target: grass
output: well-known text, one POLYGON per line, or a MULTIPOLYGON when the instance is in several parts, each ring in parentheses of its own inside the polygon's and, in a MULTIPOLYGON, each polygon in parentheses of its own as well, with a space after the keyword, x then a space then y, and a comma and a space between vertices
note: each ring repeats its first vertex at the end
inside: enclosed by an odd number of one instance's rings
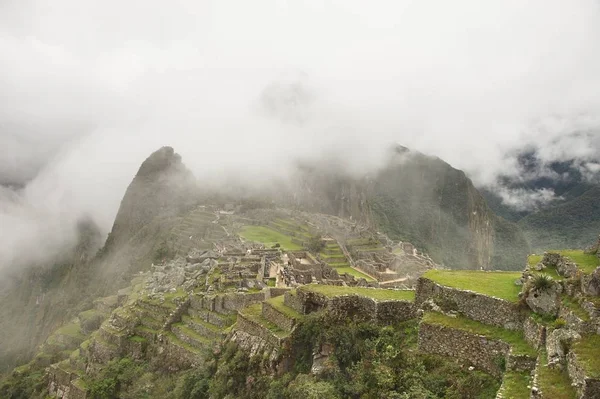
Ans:
POLYGON ((72 379, 71 383, 78 388, 83 391, 87 390, 87 386, 85 382, 80 378, 78 378, 73 380, 72 379))
POLYGON ((273 298, 266 301, 268 303, 280 312, 291 318, 298 320, 304 316, 293 309, 289 307, 284 304, 284 295, 273 298))
POLYGON ((503 341, 509 344, 512 348, 514 354, 522 354, 526 355, 537 356, 537 351, 525 341, 522 331, 508 330, 502 328, 484 324, 467 318, 463 316, 450 317, 440 313, 432 312, 427 312, 422 319, 424 323, 440 325, 469 332, 475 334, 485 336, 489 338, 503 341))
POLYGON ((584 310, 580 304, 575 298, 565 295, 564 294, 561 298, 562 305, 570 310, 578 317, 584 321, 588 321, 590 318, 589 314, 584 310))
POLYGON ((296 244, 291 241, 291 237, 282 234, 267 227, 259 226, 243 226, 239 234, 243 238, 249 241, 261 243, 269 247, 279 243, 284 250, 301 250, 302 246, 296 244))
POLYGON ((373 278, 349 266, 345 267, 335 267, 335 270, 340 274, 347 273, 357 278, 363 278, 367 281, 376 281, 373 278))
POLYGON ((544 351, 541 355, 542 364, 539 370, 538 381, 539 387, 544 397, 555 399, 575 399, 577 396, 575 389, 571 385, 571 381, 567 372, 556 367, 547 367, 547 356, 544 351))
POLYGON ((559 275, 557 270, 553 267, 547 267, 541 271, 535 271, 534 268, 537 264, 541 262, 543 258, 543 255, 528 255, 528 264, 533 274, 547 274, 555 280, 560 281, 564 277, 559 275))
POLYGON ((140 343, 142 343, 146 342, 146 339, 140 336, 132 336, 127 339, 133 342, 140 343))
POLYGON ((270 330, 273 334, 279 338, 284 338, 289 336, 289 332, 283 330, 278 326, 271 322, 265 319, 262 315, 262 304, 258 303, 250 306, 242 310, 242 315, 255 322, 270 330))
POLYGON ((200 325, 201 325, 207 329, 212 331, 216 333, 220 333, 221 329, 217 326, 207 322, 202 319, 189 316, 185 315, 182 316, 182 321, 186 323, 194 323, 200 325))
POLYGON ((271 287, 275 287, 276 285, 276 278, 269 278, 267 281, 267 286, 271 287))
POLYGON ((529 255, 528 258, 528 265, 532 267, 540 263, 543 258, 543 255, 537 255, 533 254, 535 255, 529 255))
MULTIPOLYGON (((579 268, 585 273, 592 273, 600 264, 600 258, 593 254, 587 254, 582 250, 548 250, 547 252, 559 253, 561 255, 569 258, 578 265, 579 268)), ((528 263, 530 266, 534 266, 542 260, 543 255, 530 255, 528 258, 528 263)))
POLYGON ((356 295, 368 297, 377 300, 393 300, 414 301, 415 292, 411 290, 393 290, 356 287, 349 287, 328 285, 310 284, 299 287, 300 290, 305 290, 321 294, 330 297, 334 297, 344 295, 356 295))
POLYGON ((290 219, 277 218, 275 221, 276 224, 284 225, 298 229, 306 231, 309 231, 309 227, 303 224, 299 224, 297 221, 290 219))
POLYGON ((600 259, 595 255, 589 254, 585 254, 583 250, 562 250, 558 252, 562 255, 568 257, 578 265, 581 270, 585 273, 592 273, 600 264, 600 259))
POLYGON ((594 378, 600 378, 600 335, 593 334, 589 336, 585 336, 580 340, 576 342, 572 345, 572 349, 577 356, 585 370, 587 375, 594 378))
POLYGON ((510 272, 498 271, 494 272, 465 270, 439 270, 433 269, 426 272, 423 276, 445 286, 465 290, 469 290, 486 295, 495 297, 513 302, 517 302, 521 287, 516 285, 515 281, 521 277, 521 272, 510 272))
POLYGON ((553 280, 560 281, 564 279, 564 277, 558 274, 558 272, 556 268, 550 267, 548 267, 543 270, 538 272, 539 271, 533 271, 534 276, 535 275, 539 275, 544 274, 550 276, 553 280))
MULTIPOLYGON (((504 374, 503 380, 502 393, 504 398, 517 399, 530 399, 530 388, 527 387, 530 385, 530 374, 526 372, 509 371, 504 374)), ((553 398, 555 397, 549 396, 547 398, 553 398)))
POLYGON ((76 323, 71 323, 61 327, 56 331, 54 335, 66 335, 72 337, 78 338, 82 338, 83 340, 84 336, 81 330, 80 325, 76 323))

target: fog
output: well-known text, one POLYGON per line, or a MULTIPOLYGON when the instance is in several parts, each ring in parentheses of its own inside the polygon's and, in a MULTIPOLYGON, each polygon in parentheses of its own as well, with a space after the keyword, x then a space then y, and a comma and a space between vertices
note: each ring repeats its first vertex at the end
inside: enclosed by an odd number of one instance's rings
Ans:
MULTIPOLYGON (((467 172, 477 185, 494 187, 499 174, 519 176, 515 155, 522 149, 534 149, 543 162, 576 158, 588 179, 597 179, 600 117, 600 6, 598 1, 377 1, 182 1, 161 2, 145 1, 8 0, 0 3, 0 138, 0 183, 24 186, 0 192, 0 269, 41 259, 72 238, 75 219, 90 214, 105 233, 109 230, 123 194, 141 162, 159 146, 172 145, 200 181, 218 182, 232 175, 243 181, 284 176, 296 159, 316 159, 335 152, 348 172, 365 173, 381 166, 383 151, 393 142, 438 157, 467 172)), ((519 208, 533 201, 552 199, 552 193, 504 192, 507 203, 519 208)))

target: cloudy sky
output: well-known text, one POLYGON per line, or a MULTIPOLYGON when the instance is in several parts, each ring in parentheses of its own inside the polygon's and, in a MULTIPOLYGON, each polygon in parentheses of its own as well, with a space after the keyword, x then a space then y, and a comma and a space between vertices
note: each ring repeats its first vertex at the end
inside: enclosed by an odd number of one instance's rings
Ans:
MULTIPOLYGON (((172 145, 200 179, 231 173, 259 177, 284 171, 290 156, 317 157, 333 148, 346 150, 348 166, 358 172, 379 166, 381 151, 393 141, 439 157, 468 173, 480 185, 493 184, 498 174, 517 174, 513 154, 520 148, 536 149, 544 161, 577 158, 584 161, 598 159, 600 115, 600 6, 599 0, 465 1, 375 1, 334 0, 326 1, 242 0, 197 1, 107 0, 100 2, 80 0, 5 0, 0 3, 0 119, 0 183, 27 183, 18 195, 4 188, 0 193, 0 263, 10 263, 36 237, 53 237, 58 243, 70 234, 73 218, 89 212, 107 232, 124 191, 143 158, 161 145, 172 145)), ((590 173, 598 172, 595 164, 589 164, 590 173)), ((50 239, 47 248, 57 247, 50 239)))

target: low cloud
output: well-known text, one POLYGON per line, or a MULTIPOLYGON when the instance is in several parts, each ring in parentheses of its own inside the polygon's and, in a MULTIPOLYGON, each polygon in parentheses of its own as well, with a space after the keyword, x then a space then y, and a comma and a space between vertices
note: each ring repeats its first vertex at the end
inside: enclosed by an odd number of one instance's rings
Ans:
MULTIPOLYGON (((125 189, 143 159, 158 147, 171 144, 203 184, 284 177, 297 159, 331 157, 354 173, 365 173, 382 165, 384 151, 394 142, 439 157, 465 171, 480 185, 495 184, 500 174, 520 175, 510 154, 521 148, 533 147, 545 163, 575 157, 593 180, 597 174, 595 155, 599 149, 600 69, 600 6, 593 0, 566 3, 558 0, 480 2, 476 1, 377 1, 372 4, 357 1, 303 2, 172 1, 167 8, 151 2, 109 0, 99 3, 64 0, 52 1, 31 0, 0 3, 0 148, 8 149, 0 164, 0 182, 26 184, 18 193, 18 200, 0 208, 0 248, 15 248, 25 254, 52 231, 57 241, 70 242, 74 220, 89 213, 107 233, 125 189)), ((19 263, 12 249, 0 251, 0 269, 19 263)), ((531 197, 546 198, 549 193, 537 193, 531 197)))

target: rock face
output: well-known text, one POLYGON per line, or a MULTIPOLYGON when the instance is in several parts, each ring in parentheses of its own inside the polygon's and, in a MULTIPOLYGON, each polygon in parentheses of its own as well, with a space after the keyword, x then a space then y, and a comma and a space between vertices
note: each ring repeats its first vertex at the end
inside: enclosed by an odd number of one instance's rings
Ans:
POLYGON ((124 243, 134 234, 157 217, 173 216, 191 208, 197 199, 198 190, 194 177, 181 161, 181 157, 170 147, 163 147, 149 156, 143 163, 127 190, 122 201, 106 246, 113 247, 124 243))
POLYGON ((535 312, 539 314, 553 316, 557 316, 560 309, 560 300, 559 293, 557 289, 557 285, 552 286, 554 287, 544 290, 534 289, 529 292, 526 298, 527 305, 535 312))
POLYGON ((529 251, 525 238, 516 225, 498 217, 489 209, 485 200, 462 171, 455 169, 440 159, 411 152, 404 148, 394 149, 386 166, 374 175, 360 178, 354 177, 327 164, 302 166, 289 196, 293 204, 313 212, 326 213, 359 221, 377 228, 395 240, 409 241, 429 254, 438 263, 457 268, 510 269, 519 270, 523 259, 529 251))

